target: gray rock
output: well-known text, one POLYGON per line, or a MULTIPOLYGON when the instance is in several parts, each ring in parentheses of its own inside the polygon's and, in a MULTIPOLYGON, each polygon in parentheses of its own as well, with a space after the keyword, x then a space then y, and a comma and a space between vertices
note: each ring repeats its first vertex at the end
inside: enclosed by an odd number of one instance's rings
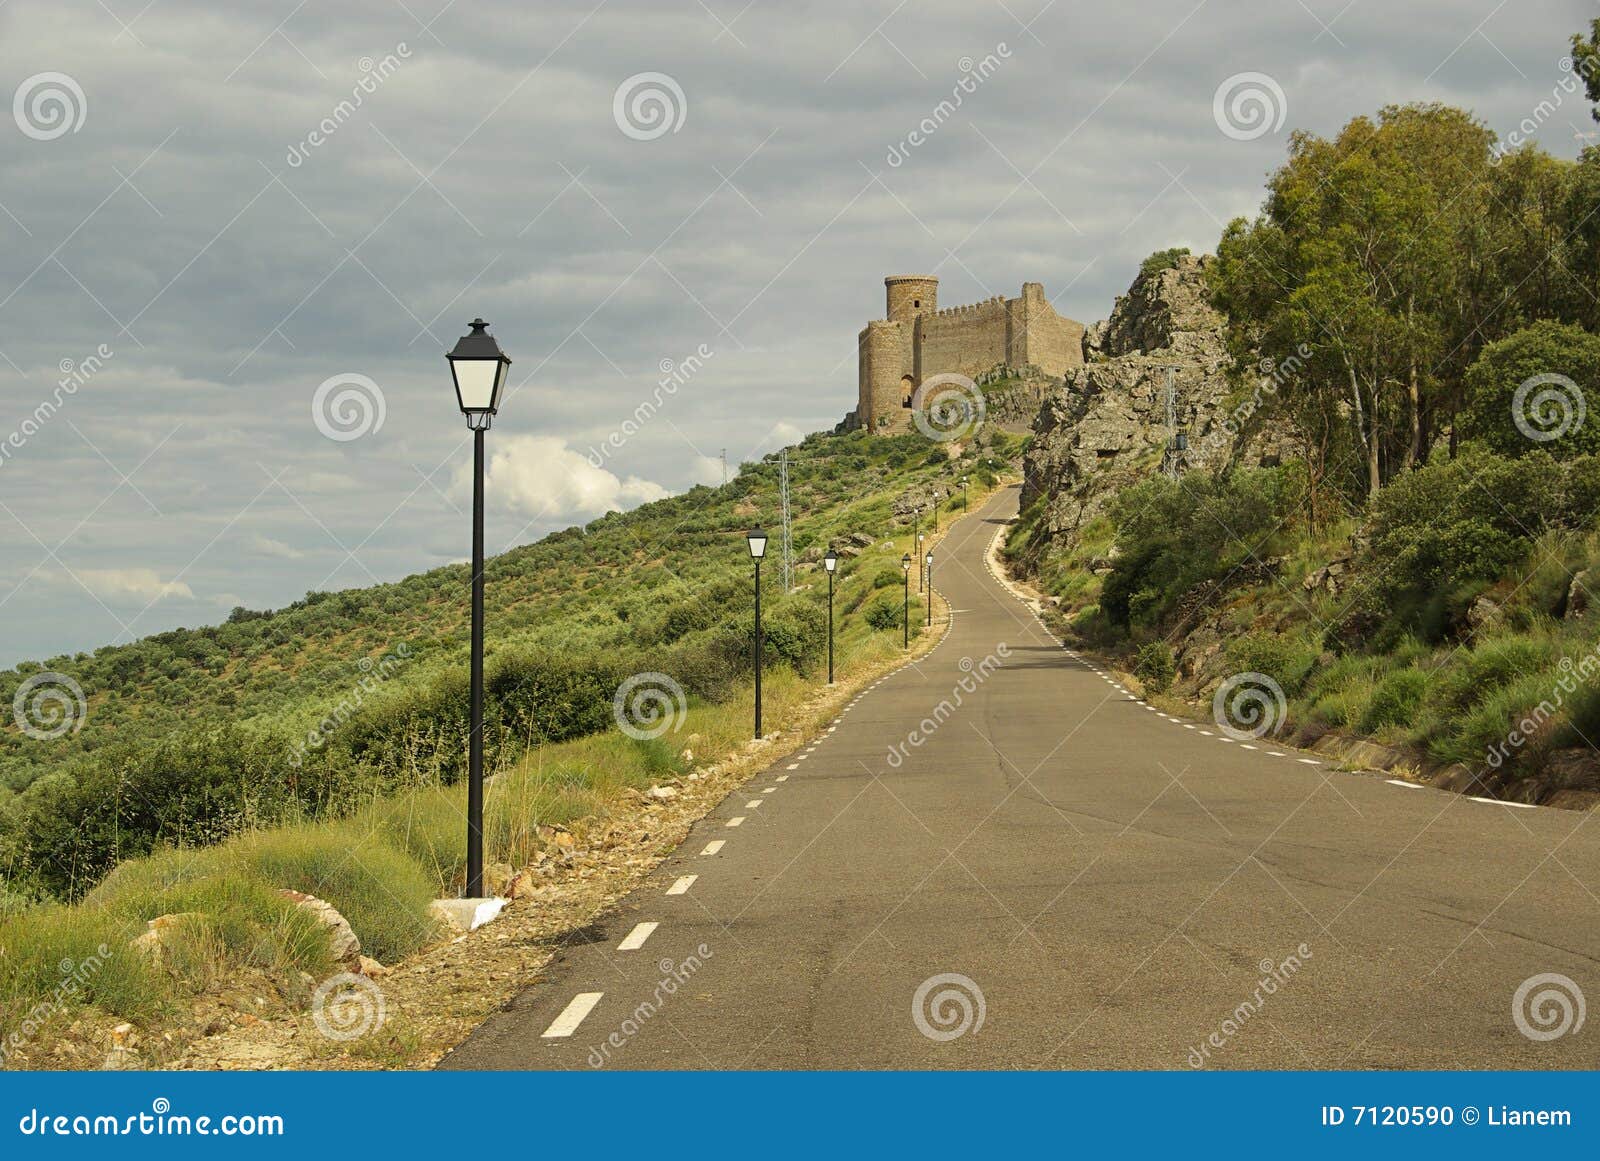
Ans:
POLYGON ((1575 619, 1581 617, 1588 612, 1592 600, 1591 585, 1591 571, 1585 568, 1574 575, 1567 590, 1564 615, 1565 619, 1575 619))
POLYGON ((1272 419, 1270 394, 1247 415, 1229 402, 1236 390, 1228 375, 1234 363, 1226 346, 1224 318, 1207 302, 1204 272, 1211 257, 1183 257, 1176 267, 1137 279, 1106 321, 1090 329, 1085 340, 1086 365, 1077 369, 1046 397, 1033 424, 1034 437, 1024 465, 1024 505, 1043 494, 1050 498, 1042 527, 1048 538, 1068 537, 1104 510, 1113 495, 1163 467, 1171 437, 1166 418, 1167 367, 1173 367, 1176 419, 1187 438, 1187 450, 1175 454, 1181 470, 1214 470, 1232 462, 1249 466, 1280 462, 1293 453, 1292 432, 1285 422, 1272 419))
POLYGON ((359 971, 361 951, 360 942, 347 920, 331 905, 316 896, 297 891, 284 889, 279 893, 293 901, 296 905, 308 911, 327 931, 330 952, 334 961, 352 972, 359 971))

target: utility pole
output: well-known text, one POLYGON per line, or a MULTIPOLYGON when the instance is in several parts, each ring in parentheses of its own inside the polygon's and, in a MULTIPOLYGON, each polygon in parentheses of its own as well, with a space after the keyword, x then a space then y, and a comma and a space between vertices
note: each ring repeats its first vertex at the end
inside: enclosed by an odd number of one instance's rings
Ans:
POLYGON ((785 593, 792 591, 792 546, 789 495, 789 480, 787 448, 782 451, 780 462, 781 539, 782 549, 783 584, 785 593))
POLYGON ((728 473, 726 448, 722 448, 721 453, 722 477, 722 483, 725 487, 728 482, 728 473))

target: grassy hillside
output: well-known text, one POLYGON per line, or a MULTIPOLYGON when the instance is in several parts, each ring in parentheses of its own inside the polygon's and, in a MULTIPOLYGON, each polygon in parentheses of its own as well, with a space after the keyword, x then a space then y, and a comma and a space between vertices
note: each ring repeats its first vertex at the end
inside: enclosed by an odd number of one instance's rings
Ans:
MULTIPOLYGON (((81 732, 50 740, 6 734, 11 787, 0 793, 0 837, 7 895, 0 919, 0 1064, 99 1062, 63 1046, 97 1039, 69 1031, 128 1020, 145 1029, 179 1029, 193 997, 253 978, 252 993, 303 1010, 314 982, 332 971, 326 937, 282 890, 317 894, 347 917, 367 954, 391 962, 439 938, 426 905, 464 882, 466 570, 454 566, 375 588, 311 597, 275 614, 237 615, 225 626, 164 634, 136 644, 46 663, 83 684, 89 708, 81 732), (168 917, 157 957, 131 946, 151 918, 168 917)), ((789 452, 797 571, 793 592, 781 592, 775 463, 746 464, 729 486, 692 492, 557 534, 489 562, 487 862, 546 866, 568 830, 600 832, 638 807, 640 793, 748 742, 752 704, 750 565, 743 532, 759 521, 775 532, 764 573, 765 714, 769 729, 791 722, 825 677, 826 582, 819 561, 831 538, 850 538, 837 577, 837 660, 841 681, 901 656, 899 555, 909 547, 909 526, 890 509, 908 491, 971 476, 974 500, 996 482, 987 467, 1015 450, 996 432, 977 455, 917 437, 813 436, 789 452), (655 672, 683 689, 660 706, 672 727, 635 737, 620 729, 612 700, 625 677, 655 672)), ((39 669, 27 665, 6 676, 12 687, 39 669)), ((958 494, 942 505, 953 516, 963 505, 958 494)))
POLYGON ((1475 790, 1533 802, 1600 788, 1595 743, 1600 736, 1600 602, 1600 510, 1600 457, 1585 455, 1562 461, 1540 450, 1513 459, 1470 444, 1455 459, 1441 455, 1386 487, 1369 507, 1306 531, 1305 473, 1299 465, 1170 480, 1157 474, 1117 497, 1108 513, 1071 545, 1050 543, 1040 535, 1040 507, 1023 513, 1006 550, 1058 599, 1066 628, 1079 642, 1117 657, 1153 691, 1208 701, 1219 683, 1237 674, 1265 675, 1283 698, 1270 712, 1277 735, 1307 741, 1331 730, 1413 750, 1419 766, 1463 766, 1480 777, 1475 790))
MULTIPOLYGON (((28 737, 9 719, 0 728, 0 875, 11 907, 32 897, 77 897, 120 860, 167 845, 201 845, 264 826, 348 814, 376 794, 454 783, 465 771, 467 568, 453 565, 373 588, 313 594, 275 613, 236 612, 225 625, 163 633, 135 643, 28 665, 0 675, 0 698, 42 670, 68 675, 86 694, 77 729, 53 738, 28 737)), ((486 752, 491 770, 506 767, 530 748, 612 730, 612 695, 626 676, 652 670, 670 675, 696 705, 725 703, 750 676, 750 567, 743 534, 755 522, 778 527, 776 463, 745 464, 736 480, 602 518, 489 560, 486 752)), ((989 479, 986 467, 913 436, 889 439, 814 435, 790 452, 795 551, 816 561, 830 537, 859 531, 877 539, 892 533, 890 502, 907 489, 935 479, 989 479)), ((812 583, 821 573, 813 562, 799 573, 804 592, 784 596, 776 559, 766 566, 768 662, 809 676, 823 659, 825 612, 812 583)), ((844 593, 863 591, 849 579, 856 564, 845 562, 844 593)))

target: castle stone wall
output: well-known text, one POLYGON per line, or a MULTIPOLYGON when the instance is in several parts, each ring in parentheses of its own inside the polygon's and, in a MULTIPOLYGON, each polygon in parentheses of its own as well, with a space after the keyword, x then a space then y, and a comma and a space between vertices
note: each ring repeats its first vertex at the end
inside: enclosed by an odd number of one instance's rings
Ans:
POLYGON ((948 309, 924 316, 917 321, 914 348, 914 375, 918 384, 931 375, 954 372, 972 377, 999 363, 1007 362, 1009 332, 1007 304, 1003 298, 996 297, 980 303, 948 309))
POLYGON ((1052 377, 1064 376, 1083 364, 1084 326, 1058 314, 1050 304, 1040 283, 1025 283, 1019 298, 995 297, 978 303, 941 310, 937 308, 937 278, 920 275, 898 275, 885 278, 887 319, 870 321, 858 336, 858 403, 855 420, 869 431, 898 431, 909 425, 910 413, 905 403, 917 386, 933 375, 954 372, 974 378, 997 365, 1016 367, 1034 366, 1052 377))

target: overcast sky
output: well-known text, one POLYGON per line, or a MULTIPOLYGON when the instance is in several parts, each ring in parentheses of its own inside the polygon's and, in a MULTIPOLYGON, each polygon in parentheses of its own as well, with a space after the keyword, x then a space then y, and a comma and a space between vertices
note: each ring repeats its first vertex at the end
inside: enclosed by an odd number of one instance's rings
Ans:
MULTIPOLYGON (((1060 311, 1088 323, 1103 318, 1145 254, 1174 244, 1209 250, 1227 218, 1253 211, 1294 127, 1325 133, 1385 103, 1432 99, 1465 105, 1504 135, 1559 86, 1566 39, 1600 12, 1593 0, 1175 2, 640 0, 445 3, 441 0, 0 0, 0 87, 14 98, 0 148, 0 665, 220 620, 232 606, 277 607, 306 592, 391 580, 465 556, 467 439, 442 354, 479 314, 514 359, 511 392, 491 434, 490 547, 495 550, 719 476, 722 449, 733 464, 835 423, 855 402, 855 331, 882 312, 885 273, 935 272, 948 306, 1042 282, 1060 311), (657 393, 660 413, 599 458, 588 454, 657 393), (670 394, 657 383, 703 347, 702 363, 670 394), (958 110, 935 113, 967 77, 958 110)), ((1572 98, 1535 135, 1554 154, 1573 157, 1596 126, 1572 98)))

